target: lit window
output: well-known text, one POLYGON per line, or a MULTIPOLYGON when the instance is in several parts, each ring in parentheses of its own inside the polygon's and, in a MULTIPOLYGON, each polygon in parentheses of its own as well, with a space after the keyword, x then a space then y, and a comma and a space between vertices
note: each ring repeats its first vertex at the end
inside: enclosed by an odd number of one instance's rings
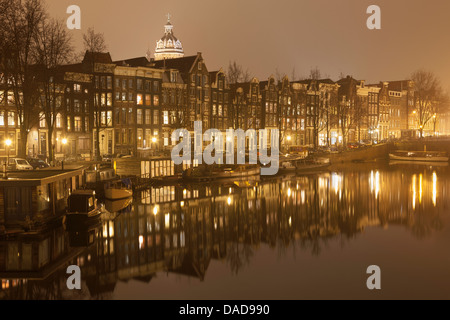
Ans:
POLYGON ((137 94, 137 105, 143 105, 143 95, 141 94, 137 94))

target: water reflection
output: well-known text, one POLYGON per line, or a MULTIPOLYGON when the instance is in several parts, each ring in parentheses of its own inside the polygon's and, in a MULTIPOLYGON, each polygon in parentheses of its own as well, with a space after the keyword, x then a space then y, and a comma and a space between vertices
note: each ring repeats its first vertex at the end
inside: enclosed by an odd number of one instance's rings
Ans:
POLYGON ((286 180, 274 180, 243 188, 233 185, 209 185, 167 186, 144 191, 120 215, 105 215, 102 222, 82 237, 88 237, 82 249, 75 246, 69 234, 60 227, 55 228, 44 235, 5 240, 0 243, 0 276, 2 283, 0 298, 17 298, 36 299, 80 297, 111 298, 118 282, 133 280, 148 283, 160 272, 179 274, 203 280, 212 260, 223 261, 232 273, 238 275, 243 268, 252 264, 252 258, 262 244, 277 250, 279 257, 283 257, 288 248, 308 251, 313 255, 320 255, 329 240, 338 237, 349 242, 368 227, 404 226, 418 239, 422 239, 443 228, 443 217, 448 205, 449 172, 447 168, 429 168, 421 167, 408 169, 355 167, 351 170, 330 172, 301 176, 286 180), (65 267, 75 262, 83 269, 83 283, 89 292, 68 293, 65 287, 65 267))

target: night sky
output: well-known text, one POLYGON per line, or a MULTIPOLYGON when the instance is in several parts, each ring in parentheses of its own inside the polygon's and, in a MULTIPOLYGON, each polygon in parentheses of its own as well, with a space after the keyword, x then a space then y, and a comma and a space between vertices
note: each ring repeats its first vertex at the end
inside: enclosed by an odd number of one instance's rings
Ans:
POLYGON ((414 70, 421 68, 433 71, 442 81, 446 90, 450 90, 450 0, 422 0, 279 0, 275 1, 259 0, 166 0, 162 1, 148 0, 46 0, 51 16, 67 19, 66 8, 74 4, 80 6, 82 14, 82 30, 72 31, 76 46, 81 49, 82 33, 92 26, 98 32, 103 32, 114 60, 144 56, 149 47, 153 54, 158 39, 164 34, 164 25, 170 12, 175 36, 182 42, 186 56, 202 52, 210 72, 224 66, 225 70, 230 62, 236 60, 262 81, 277 71, 290 77, 295 66, 296 76, 308 76, 311 68, 317 67, 322 71, 322 75, 337 80, 340 73, 352 75, 356 78, 363 79, 370 83, 408 78, 414 70), (369 30, 366 26, 366 8, 373 3, 381 7, 382 30, 369 30))

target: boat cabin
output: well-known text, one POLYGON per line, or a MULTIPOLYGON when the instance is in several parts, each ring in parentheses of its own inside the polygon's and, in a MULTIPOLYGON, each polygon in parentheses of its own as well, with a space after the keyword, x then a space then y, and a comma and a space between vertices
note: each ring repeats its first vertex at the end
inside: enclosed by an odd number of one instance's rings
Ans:
POLYGON ((95 190, 76 190, 69 196, 68 201, 68 213, 83 213, 88 214, 93 211, 97 209, 97 200, 95 196, 95 190))

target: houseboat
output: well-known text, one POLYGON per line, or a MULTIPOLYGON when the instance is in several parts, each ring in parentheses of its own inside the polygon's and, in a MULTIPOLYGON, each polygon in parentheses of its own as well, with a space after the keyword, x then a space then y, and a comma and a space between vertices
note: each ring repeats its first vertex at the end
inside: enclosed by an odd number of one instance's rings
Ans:
POLYGON ((388 155, 390 160, 412 161, 423 162, 449 162, 449 157, 447 152, 431 151, 396 151, 388 155))
POLYGON ((52 222, 63 218, 66 212, 67 206, 67 200, 70 194, 76 190, 84 187, 84 168, 73 170, 46 170, 19 172, 9 172, 6 179, 0 179, 0 234, 40 230, 52 222))

